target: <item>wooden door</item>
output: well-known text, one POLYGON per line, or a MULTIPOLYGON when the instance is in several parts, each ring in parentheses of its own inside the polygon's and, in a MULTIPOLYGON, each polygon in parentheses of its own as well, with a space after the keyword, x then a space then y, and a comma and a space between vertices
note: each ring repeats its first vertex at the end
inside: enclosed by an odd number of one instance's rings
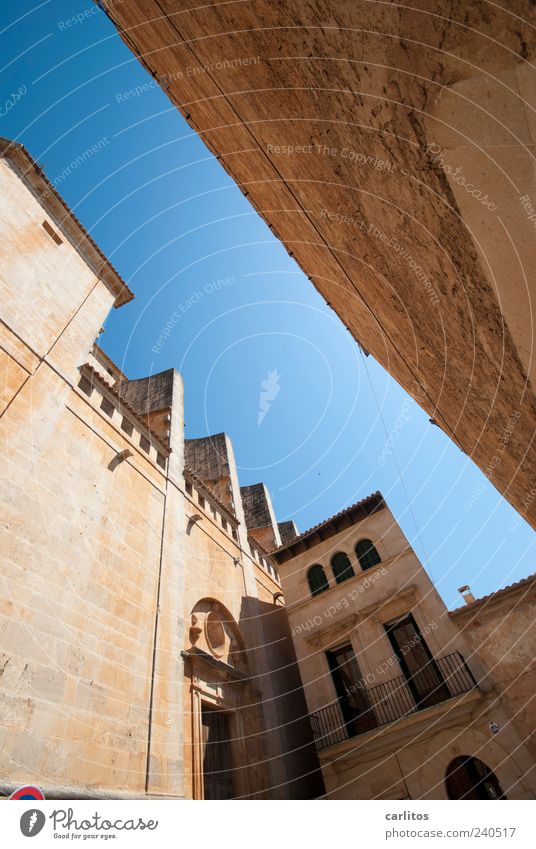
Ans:
POLYGON ((204 799, 231 799, 235 797, 233 776, 232 749, 230 733, 230 717, 226 713, 203 706, 202 711, 203 776, 204 799))

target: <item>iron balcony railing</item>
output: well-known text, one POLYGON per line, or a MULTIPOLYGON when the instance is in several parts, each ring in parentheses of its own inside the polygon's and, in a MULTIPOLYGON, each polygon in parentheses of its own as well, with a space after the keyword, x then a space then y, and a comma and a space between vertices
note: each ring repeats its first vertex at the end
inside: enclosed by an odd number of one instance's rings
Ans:
POLYGON ((317 749, 321 750, 373 729, 396 721, 406 716, 458 696, 475 688, 477 684, 462 655, 455 652, 432 660, 409 677, 400 676, 371 688, 365 686, 364 682, 358 682, 349 689, 347 699, 339 699, 309 716, 317 749))

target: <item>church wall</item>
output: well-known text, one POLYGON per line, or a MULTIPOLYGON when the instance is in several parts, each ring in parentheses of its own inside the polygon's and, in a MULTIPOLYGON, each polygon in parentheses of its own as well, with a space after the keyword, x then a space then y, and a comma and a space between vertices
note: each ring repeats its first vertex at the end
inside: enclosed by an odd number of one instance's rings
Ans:
POLYGON ((5 710, 4 742, 1 754, 1 772, 20 784, 26 781, 104 791, 139 792, 144 789, 154 609, 164 495, 162 474, 140 452, 111 471, 109 465, 119 451, 132 445, 74 388, 65 395, 64 382, 44 363, 13 402, 5 416, 3 435, 7 438, 6 455, 12 464, 5 479, 8 530, 4 541, 3 589, 4 603, 0 643, 3 654, 2 696, 5 710), (32 430, 41 428, 42 434, 32 447, 32 430))
MULTIPOLYGON (((0 292, 3 320, 19 340, 23 340, 33 353, 41 357, 46 355, 75 316, 84 301, 96 287, 102 286, 95 274, 69 240, 61 227, 30 189, 21 192, 21 176, 14 165, 0 157, 0 225, 3 235, 0 269, 0 292), (43 226, 44 222, 60 240, 59 245, 43 226)), ((82 353, 89 349, 99 330, 91 325, 85 312, 87 331, 76 343, 71 339, 70 355, 80 363, 82 353)), ((101 319, 105 316, 113 301, 113 296, 101 319)))

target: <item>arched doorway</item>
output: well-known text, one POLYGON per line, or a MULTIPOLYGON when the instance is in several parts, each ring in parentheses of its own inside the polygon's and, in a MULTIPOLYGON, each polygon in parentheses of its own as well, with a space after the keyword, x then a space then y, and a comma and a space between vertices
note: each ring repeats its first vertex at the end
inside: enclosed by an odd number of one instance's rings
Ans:
POLYGON ((495 773, 481 760, 467 755, 463 755, 452 760, 447 769, 445 780, 448 799, 479 800, 507 799, 495 773))
POLYGON ((181 653, 185 663, 186 704, 190 706, 187 712, 185 732, 185 750, 192 777, 192 797, 198 799, 227 799, 251 795, 269 783, 263 771, 262 724, 258 693, 251 673, 247 651, 238 626, 230 612, 217 600, 205 597, 196 604, 191 613, 191 624, 188 634, 188 647, 181 653))

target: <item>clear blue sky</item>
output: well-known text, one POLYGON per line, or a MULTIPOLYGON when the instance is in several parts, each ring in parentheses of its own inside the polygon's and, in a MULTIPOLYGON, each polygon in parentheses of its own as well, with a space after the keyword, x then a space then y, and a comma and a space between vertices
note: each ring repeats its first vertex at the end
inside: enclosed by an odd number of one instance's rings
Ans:
POLYGON ((303 530, 379 488, 449 606, 459 606, 457 587, 468 582, 476 595, 485 594, 534 572, 534 534, 523 520, 512 530, 516 514, 468 458, 460 452, 370 356, 365 362, 352 338, 220 166, 157 87, 148 88, 140 95, 125 99, 124 93, 151 81, 102 13, 88 0, 2 3, 0 45, 1 65, 0 134, 23 142, 134 291, 137 299, 110 315, 100 344, 131 378, 175 367, 185 377, 186 435, 192 437, 225 430, 232 437, 242 483, 267 482, 279 520, 293 518, 303 530), (274 371, 279 390, 259 426, 261 384, 274 371), (163 328, 175 312, 175 323, 164 345, 157 346, 163 328), (69 165, 92 146, 97 148, 78 168, 69 165), (11 110, 5 107, 14 92, 19 98, 11 110), (390 432, 393 448, 383 452, 390 432), (65 23, 88 11, 83 20, 65 23))

